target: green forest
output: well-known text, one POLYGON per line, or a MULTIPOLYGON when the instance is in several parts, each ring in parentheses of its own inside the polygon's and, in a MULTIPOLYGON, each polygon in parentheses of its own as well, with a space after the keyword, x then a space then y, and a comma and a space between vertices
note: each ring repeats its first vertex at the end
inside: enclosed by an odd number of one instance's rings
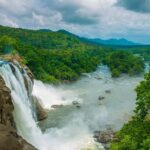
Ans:
POLYGON ((61 30, 56 32, 49 30, 32 30, 13 28, 8 27, 0 26, 0 54, 2 55, 7 54, 20 55, 24 61, 24 62, 30 69, 33 73, 35 78, 43 81, 52 83, 56 84, 62 81, 75 81, 80 77, 82 73, 95 71, 98 65, 101 63, 108 65, 112 72, 112 77, 119 77, 121 73, 126 73, 132 75, 138 74, 142 72, 144 67, 141 57, 134 56, 132 53, 124 51, 115 51, 111 49, 96 45, 84 42, 77 36, 65 31, 61 30))

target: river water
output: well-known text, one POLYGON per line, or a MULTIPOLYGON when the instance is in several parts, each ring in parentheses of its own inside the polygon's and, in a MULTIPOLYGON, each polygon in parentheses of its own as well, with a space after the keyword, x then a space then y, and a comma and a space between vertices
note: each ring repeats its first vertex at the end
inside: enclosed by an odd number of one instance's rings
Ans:
POLYGON ((133 113, 134 107, 135 109, 136 94, 134 90, 135 88, 143 78, 143 76, 138 76, 130 77, 126 75, 122 75, 122 77, 116 79, 112 79, 110 73, 109 69, 105 66, 100 66, 95 73, 84 74, 84 76, 76 82, 68 84, 64 84, 57 87, 50 85, 46 85, 39 81, 35 81, 33 89, 33 94, 40 98, 42 104, 45 109, 47 109, 49 115, 47 119, 39 123, 39 125, 44 134, 48 137, 51 148, 48 150, 87 150, 88 148, 91 150, 99 150, 103 149, 102 145, 95 142, 93 135, 94 131, 104 131, 110 128, 116 131, 120 129, 123 125, 125 123, 130 120, 133 113), (52 106, 57 104, 58 108, 52 108, 52 106), (77 107, 71 103, 77 103, 78 107, 77 107), (100 101, 99 97, 104 97, 100 101))
POLYGON ((99 143, 97 143, 93 137, 93 133, 96 131, 104 131, 110 128, 116 131, 120 129, 127 121, 131 119, 135 105, 136 97, 135 88, 143 78, 143 76, 138 76, 130 77, 126 75, 122 75, 122 77, 116 79, 112 79, 109 70, 106 66, 102 66, 98 67, 97 71, 93 73, 85 74, 77 81, 73 83, 56 86, 44 84, 40 81, 34 81, 34 84, 32 84, 31 80, 28 76, 25 69, 18 65, 14 65, 8 62, 3 62, 0 66, 0 74, 3 78, 7 86, 11 90, 11 94, 14 106, 14 111, 13 113, 16 126, 19 135, 25 139, 39 150, 104 150, 103 146, 99 143), (40 102, 47 111, 48 113, 48 118, 41 122, 37 122, 35 115, 35 111, 32 100, 32 96, 36 96, 40 101, 40 102), (33 86, 33 91, 31 90, 33 86))

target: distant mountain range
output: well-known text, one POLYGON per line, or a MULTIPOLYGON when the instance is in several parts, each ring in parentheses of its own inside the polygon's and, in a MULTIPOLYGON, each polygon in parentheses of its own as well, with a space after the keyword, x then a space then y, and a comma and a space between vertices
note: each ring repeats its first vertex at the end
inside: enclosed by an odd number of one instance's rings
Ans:
MULTIPOLYGON (((89 38, 81 37, 72 33, 62 29, 63 30, 58 30, 58 32, 72 36, 73 36, 85 42, 86 42, 99 45, 112 46, 135 46, 142 45, 142 44, 131 41, 128 40, 124 38, 116 39, 115 38, 104 40, 105 39, 95 38, 89 38)), ((46 32, 52 32, 52 30, 46 29, 41 29, 37 31, 46 32)))
POLYGON ((79 38, 81 40, 85 42, 96 44, 100 45, 104 45, 117 46, 131 46, 142 45, 142 44, 131 41, 128 40, 124 38, 116 39, 115 38, 111 39, 104 40, 99 38, 90 38, 80 37, 65 30, 60 30, 57 32, 59 32, 69 35, 75 36, 79 38))
POLYGON ((119 46, 128 46, 141 45, 140 43, 136 43, 123 38, 119 39, 111 39, 105 40, 97 38, 95 39, 88 39, 84 38, 84 40, 86 40, 92 43, 94 43, 100 45, 98 44, 102 45, 106 45, 119 46))

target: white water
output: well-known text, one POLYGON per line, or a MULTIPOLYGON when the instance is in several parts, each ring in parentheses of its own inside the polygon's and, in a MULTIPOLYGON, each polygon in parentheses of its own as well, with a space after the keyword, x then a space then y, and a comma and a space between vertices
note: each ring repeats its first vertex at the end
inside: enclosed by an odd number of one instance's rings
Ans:
MULTIPOLYGON (((31 107, 32 109, 31 102, 31 95, 28 95, 24 82, 23 76, 22 75, 18 68, 14 65, 13 66, 15 70, 15 73, 13 73, 11 68, 9 64, 6 64, 1 67, 0 68, 0 74, 4 79, 7 86, 11 90, 11 94, 15 108, 13 113, 17 129, 19 134, 29 142, 38 147, 42 144, 43 139, 42 138, 42 133, 36 123, 33 117, 33 113, 31 107), (41 143, 38 142, 41 141, 41 143), (35 138, 36 136, 36 140, 35 138)), ((28 86, 31 86, 31 82, 29 78, 26 74, 24 74, 26 77, 28 81, 28 86)), ((27 87, 30 89, 31 89, 31 87, 27 87)))
MULTIPOLYGON (((82 107, 79 109, 74 108, 72 111, 68 111, 66 105, 62 110, 66 109, 68 113, 64 115, 60 108, 60 114, 62 117, 62 124, 58 127, 51 127, 51 124, 43 134, 34 118, 34 112, 31 105, 31 92, 28 93, 24 84, 24 80, 22 74, 18 68, 14 66, 15 70, 15 74, 12 70, 9 64, 4 64, 0 69, 0 73, 3 77, 7 85, 11 90, 13 101, 15 107, 14 114, 15 121, 17 128, 19 134, 29 142, 40 150, 85 150, 91 146, 91 150, 99 150, 103 149, 101 145, 97 145, 92 137, 94 131, 99 130, 104 130, 109 127, 113 128, 114 130, 118 130, 130 117, 133 113, 133 109, 135 105, 135 94, 134 89, 139 82, 143 77, 138 77, 130 78, 126 76, 115 80, 111 79, 109 71, 106 67, 100 67, 97 72, 88 75, 88 77, 84 77, 75 83, 68 85, 63 85, 59 87, 54 87, 49 85, 45 85, 39 81, 35 81, 33 90, 33 94, 41 99, 43 105, 46 109, 50 109, 51 105, 57 104, 70 105, 72 101, 76 100, 80 102, 82 107), (105 100, 101 102, 98 100, 98 96, 105 96, 105 100), (111 94, 106 94, 104 90, 111 90, 111 94), (94 77, 100 76, 104 79, 98 80, 94 77)), ((26 73, 24 75, 28 82, 28 88, 31 89, 32 87, 31 82, 26 73)), ((54 119, 59 121, 59 116, 55 115, 50 118, 49 122, 54 119)), ((56 110, 50 110, 50 112, 56 110)))
MULTIPOLYGON (((124 123, 128 121, 133 114, 133 110, 135 105, 136 94, 134 90, 137 85, 142 79, 144 77, 132 77, 124 76, 120 78, 116 79, 112 79, 109 72, 108 68, 103 66, 98 69, 97 71, 82 78, 76 82, 69 85, 62 85, 58 88, 47 85, 43 85, 51 95, 51 91, 54 95, 57 93, 53 93, 53 90, 57 90, 59 95, 59 100, 57 104, 69 104, 73 101, 76 100, 81 103, 82 106, 80 110, 70 111, 65 119, 70 121, 68 122, 66 121, 64 126, 68 125, 74 119, 79 123, 85 124, 83 126, 84 129, 86 126, 91 133, 96 130, 104 130, 110 127, 116 130, 120 129, 124 123), (102 101, 99 101, 98 98, 100 96, 104 96, 106 98, 102 101), (104 90, 111 90, 111 94, 106 94, 104 90), (101 80, 95 79, 101 77, 103 78, 101 80)), ((49 108, 53 103, 54 99, 52 100, 50 96, 45 99, 45 98, 40 97, 45 107, 49 108)), ((38 81, 35 81, 34 90, 33 94, 40 96, 41 85, 42 83, 38 81)), ((64 122, 65 117, 60 118, 60 117, 54 116, 56 120, 62 119, 64 122)), ((58 114, 61 115, 61 112, 58 114)), ((64 110, 61 111, 64 112, 64 110)))
MULTIPOLYGON (((19 69, 15 66, 13 65, 15 72, 15 74, 12 70, 9 64, 3 64, 0 68, 0 74, 4 79, 6 83, 6 85, 10 88, 13 101, 15 107, 14 112, 14 117, 16 125, 18 132, 21 136, 40 150, 74 150, 81 149, 81 148, 84 144, 88 144, 90 138, 90 143, 93 142, 94 144, 94 140, 86 135, 85 133, 89 133, 88 132, 86 128, 82 131, 75 125, 77 124, 71 124, 74 126, 69 125, 65 128, 59 129, 55 128, 51 129, 43 134, 37 124, 34 118, 33 117, 34 112, 32 112, 31 99, 31 95, 29 95, 27 91, 25 86, 24 81, 22 74, 19 69), (69 128, 73 129, 73 127, 78 129, 75 130, 69 130, 69 128)), ((24 74, 25 78, 27 78, 28 84, 28 86, 31 86, 31 81, 27 75, 28 74, 24 74)), ((31 87, 27 88, 31 89, 31 87)))

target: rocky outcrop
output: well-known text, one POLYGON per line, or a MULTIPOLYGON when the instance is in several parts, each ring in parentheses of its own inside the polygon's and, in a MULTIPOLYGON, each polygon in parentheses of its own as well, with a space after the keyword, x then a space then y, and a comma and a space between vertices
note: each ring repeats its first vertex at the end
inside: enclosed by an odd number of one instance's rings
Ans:
POLYGON ((36 148, 35 148, 25 141, 24 139, 17 135, 17 131, 16 131, 12 113, 14 108, 11 97, 11 91, 6 86, 4 81, 2 77, 0 75, 0 150, 36 150, 36 148))
POLYGON ((81 104, 77 101, 73 101, 72 104, 73 105, 77 107, 77 108, 81 108, 81 104))
POLYGON ((111 90, 105 90, 106 95, 107 94, 110 94, 111 92, 111 90))
POLYGON ((41 121, 47 118, 48 116, 47 112, 46 111, 42 106, 40 102, 40 99, 35 96, 33 96, 33 102, 35 106, 36 113, 38 121, 41 121))
POLYGON ((9 126, 6 126, 2 124, 0 124, 0 150, 36 150, 33 146, 28 143, 17 134, 15 129, 9 126))
POLYGON ((104 96, 100 96, 99 95, 98 100, 104 100, 106 98, 104 96))
POLYGON ((10 91, 6 86, 4 81, 2 77, 0 75, 0 123, 4 125, 10 126, 14 126, 13 117, 12 112, 14 108, 13 105, 11 98, 10 91))
POLYGON ((94 135, 94 139, 95 138, 97 142, 99 142, 104 146, 105 150, 109 150, 110 148, 110 144, 113 139, 114 135, 114 131, 113 133, 112 129, 108 129, 105 131, 96 131, 94 135))

